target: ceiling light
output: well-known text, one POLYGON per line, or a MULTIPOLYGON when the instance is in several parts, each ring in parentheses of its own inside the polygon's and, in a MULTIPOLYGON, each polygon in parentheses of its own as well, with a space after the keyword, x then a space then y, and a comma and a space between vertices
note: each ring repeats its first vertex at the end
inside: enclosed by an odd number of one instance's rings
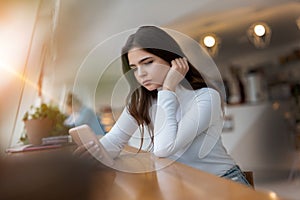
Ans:
POLYGON ((260 24, 258 24, 254 26, 254 32, 256 35, 261 37, 262 36, 265 34, 266 30, 264 26, 260 24))
POLYGON ((209 55, 213 57, 217 55, 220 45, 220 38, 215 35, 216 34, 210 33, 208 34, 204 34, 201 38, 199 42, 200 42, 201 46, 205 48, 209 55))
POLYGON ((205 46, 208 47, 213 47, 215 45, 216 41, 214 37, 210 35, 206 36, 205 36, 203 40, 205 46))
POLYGON ((251 43, 253 43, 256 48, 264 48, 269 45, 271 36, 271 30, 269 26, 266 23, 260 22, 256 23, 255 23, 250 26, 247 31, 247 35, 251 43))

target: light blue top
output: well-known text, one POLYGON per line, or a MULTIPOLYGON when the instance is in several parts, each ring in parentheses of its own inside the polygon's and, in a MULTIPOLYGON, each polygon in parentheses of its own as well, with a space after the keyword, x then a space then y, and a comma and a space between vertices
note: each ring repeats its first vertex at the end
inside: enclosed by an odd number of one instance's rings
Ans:
POLYGON ((103 126, 100 121, 100 119, 93 110, 85 106, 82 106, 79 112, 75 117, 74 114, 70 115, 68 119, 66 120, 65 124, 72 127, 75 126, 79 126, 85 124, 89 126, 94 132, 97 135, 105 135, 104 127, 103 126))

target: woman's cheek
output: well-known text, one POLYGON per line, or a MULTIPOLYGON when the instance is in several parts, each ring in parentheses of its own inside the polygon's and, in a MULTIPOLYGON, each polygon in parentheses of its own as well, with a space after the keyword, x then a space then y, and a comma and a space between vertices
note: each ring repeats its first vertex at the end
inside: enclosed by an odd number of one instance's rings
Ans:
POLYGON ((140 85, 141 83, 141 78, 140 80, 139 76, 137 76, 136 72, 134 72, 134 76, 136 80, 140 85))

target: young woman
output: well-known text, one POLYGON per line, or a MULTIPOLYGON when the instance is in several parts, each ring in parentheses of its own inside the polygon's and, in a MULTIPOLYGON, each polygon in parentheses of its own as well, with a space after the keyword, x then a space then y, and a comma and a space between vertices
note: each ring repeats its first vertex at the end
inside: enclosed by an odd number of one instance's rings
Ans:
POLYGON ((69 117, 65 120, 64 124, 70 127, 78 126, 80 125, 87 124, 95 133, 99 135, 103 135, 105 134, 103 125, 101 124, 101 120, 94 111, 90 108, 84 105, 83 105, 82 101, 77 98, 76 96, 71 93, 69 93, 67 97, 67 99, 66 103, 68 111, 69 117))
MULTIPOLYGON (((219 93, 207 84, 199 72, 188 60, 175 40, 163 30, 154 26, 142 26, 132 35, 128 39, 122 50, 122 58, 123 72, 130 84, 131 90, 127 100, 127 105, 111 131, 101 138, 101 142, 112 158, 116 158, 127 143, 135 131, 139 128, 141 133, 141 145, 142 147, 145 131, 145 127, 150 135, 151 141, 151 150, 155 156, 162 157, 176 158, 177 161, 198 169, 223 177, 249 185, 240 169, 233 160, 227 153, 223 145, 220 137, 223 125, 223 119, 222 102, 219 93)), ((76 151, 77 154, 81 154, 86 153, 84 147, 79 147, 76 151)), ((91 144, 88 148, 92 152, 97 151, 97 147, 91 144)))

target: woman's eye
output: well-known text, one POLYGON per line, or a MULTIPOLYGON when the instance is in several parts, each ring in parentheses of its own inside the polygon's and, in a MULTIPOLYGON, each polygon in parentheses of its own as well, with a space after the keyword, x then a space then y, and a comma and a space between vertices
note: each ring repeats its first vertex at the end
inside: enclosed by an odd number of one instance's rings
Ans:
POLYGON ((137 67, 130 67, 131 70, 136 71, 137 69, 137 67))
POLYGON ((152 59, 151 61, 149 61, 143 64, 147 65, 153 63, 152 59))

